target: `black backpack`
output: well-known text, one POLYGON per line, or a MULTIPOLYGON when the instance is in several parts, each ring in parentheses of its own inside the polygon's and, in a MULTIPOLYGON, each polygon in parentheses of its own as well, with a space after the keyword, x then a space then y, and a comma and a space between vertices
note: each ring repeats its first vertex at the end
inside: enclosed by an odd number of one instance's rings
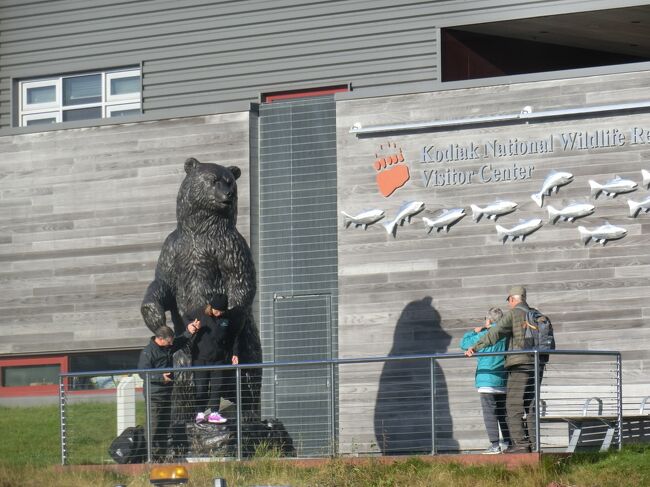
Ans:
MULTIPOLYGON (((550 318, 534 308, 530 308, 526 309, 521 307, 526 313, 525 321, 522 325, 524 328, 524 349, 544 351, 555 350, 556 346, 555 343, 553 327, 550 318)), ((549 354, 540 354, 540 362, 544 364, 549 360, 549 354)))
POLYGON ((128 427, 118 436, 111 442, 108 451, 113 460, 119 464, 138 463, 143 463, 146 459, 147 453, 146 448, 145 428, 139 425, 134 427, 128 427))
POLYGON ((242 425, 242 430, 243 444, 242 449, 244 456, 251 457, 259 453, 258 448, 278 453, 284 456, 295 456, 296 454, 292 439, 282 422, 275 418, 270 419, 256 420, 251 418, 244 421, 242 425))

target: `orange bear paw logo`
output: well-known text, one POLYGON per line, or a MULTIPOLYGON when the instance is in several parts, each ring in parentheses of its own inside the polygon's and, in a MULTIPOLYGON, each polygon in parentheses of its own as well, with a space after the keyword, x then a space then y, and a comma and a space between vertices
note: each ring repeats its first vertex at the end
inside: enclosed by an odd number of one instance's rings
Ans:
POLYGON ((386 146, 380 145, 380 154, 375 154, 376 158, 373 167, 377 171, 376 180, 380 192, 384 197, 388 197, 396 190, 401 187, 410 179, 409 167, 404 164, 404 157, 401 148, 398 150, 395 144, 389 142, 386 146))

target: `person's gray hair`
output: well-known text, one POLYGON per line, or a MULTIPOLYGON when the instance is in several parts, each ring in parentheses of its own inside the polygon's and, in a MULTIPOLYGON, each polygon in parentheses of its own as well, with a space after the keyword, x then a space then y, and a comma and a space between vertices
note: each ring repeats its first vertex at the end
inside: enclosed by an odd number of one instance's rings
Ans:
POLYGON ((499 321, 502 317, 503 313, 501 309, 497 307, 491 307, 488 311, 485 318, 491 322, 495 322, 499 321))

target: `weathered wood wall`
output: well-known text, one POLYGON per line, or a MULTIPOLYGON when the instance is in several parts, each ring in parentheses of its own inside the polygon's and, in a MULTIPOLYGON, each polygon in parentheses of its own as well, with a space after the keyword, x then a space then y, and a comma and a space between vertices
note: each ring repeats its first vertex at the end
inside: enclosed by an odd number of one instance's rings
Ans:
MULTIPOLYGON (((650 364, 647 342, 650 337, 650 216, 642 212, 636 219, 629 216, 628 199, 643 201, 650 195, 642 182, 641 169, 650 170, 650 137, 632 139, 633 129, 650 130, 650 113, 646 110, 583 117, 572 116, 541 121, 509 123, 359 137, 348 132, 355 123, 365 126, 457 119, 519 112, 527 105, 538 111, 647 100, 650 72, 613 75, 338 102, 339 211, 355 214, 370 207, 385 210, 386 218, 366 229, 339 226, 339 351, 341 357, 458 351, 462 334, 482 321, 488 307, 496 305, 506 308, 507 287, 516 283, 528 286, 529 302, 547 312, 554 321, 558 348, 622 350, 626 383, 631 385, 646 382, 643 372, 650 364), (517 211, 499 218, 497 223, 509 229, 521 219, 542 218, 544 225, 523 242, 500 242, 493 222, 484 217, 477 223, 472 220, 470 203, 483 207, 497 199, 517 202, 517 211), (380 194, 375 179, 379 171, 372 167, 377 155, 396 153, 403 150, 404 164, 410 171, 410 181, 387 198, 380 194), (616 129, 627 138, 621 145, 580 150, 562 147, 562 133, 578 132, 587 134, 616 129), (532 141, 553 138, 553 150, 542 154, 501 156, 485 155, 486 142, 532 141), (481 147, 478 159, 452 162, 421 162, 424 146, 445 149, 452 145, 471 149, 471 144, 481 147), (440 209, 463 207, 468 214, 447 232, 427 234, 421 218, 440 209), (627 237, 602 245, 591 242, 585 246, 579 237, 578 225, 593 228, 606 222, 627 228, 627 237), (596 213, 575 222, 548 223, 547 205, 563 208, 571 200, 593 203, 596 213), (589 179, 603 183, 617 175, 634 180, 640 187, 634 192, 614 198, 590 196, 589 179), (552 169, 573 173, 574 181, 546 199, 541 209, 531 199, 552 169), (395 239, 380 225, 394 217, 403 201, 424 201, 426 210, 398 229, 395 239), (471 184, 427 186, 422 174, 450 169, 477 172, 471 184), (511 168, 516 164, 531 176, 510 181, 481 181, 480 168, 486 164, 493 169, 511 168)), ((380 440, 363 436, 372 429, 373 414, 359 415, 364 406, 373 405, 376 422, 382 398, 389 392, 414 394, 421 383, 411 374, 386 379, 385 370, 377 369, 371 379, 365 374, 363 401, 353 373, 341 385, 341 436, 371 446, 380 440)), ((475 432, 463 432, 462 417, 470 402, 475 410, 479 407, 473 386, 473 360, 439 363, 449 390, 444 392, 455 423, 455 440, 476 437, 475 432)), ((483 429, 479 416, 469 429, 483 429)))
POLYGON ((141 318, 139 308, 147 285, 153 279, 156 262, 163 240, 176 226, 176 194, 184 174, 183 163, 190 155, 203 162, 240 166, 238 229, 248 238, 250 222, 249 159, 249 112, 211 116, 14 136, 0 138, 0 310, 0 354, 58 353, 63 351, 141 348, 149 333, 141 318))

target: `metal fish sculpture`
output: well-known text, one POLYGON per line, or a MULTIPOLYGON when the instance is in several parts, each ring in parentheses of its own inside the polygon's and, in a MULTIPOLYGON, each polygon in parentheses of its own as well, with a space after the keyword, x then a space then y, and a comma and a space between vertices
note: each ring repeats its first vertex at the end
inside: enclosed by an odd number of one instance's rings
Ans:
POLYGON ((647 198, 640 202, 636 202, 628 198, 629 212, 629 217, 636 217, 641 210, 647 213, 650 211, 650 197, 647 198))
POLYGON ((444 209, 434 220, 426 217, 422 217, 423 222, 425 223, 425 227, 428 227, 428 233, 430 233, 435 227, 438 233, 443 229, 448 232, 450 227, 461 219, 466 215, 464 208, 455 208, 451 209, 444 209))
POLYGON ((472 210, 472 217, 475 222, 479 222, 483 215, 487 215, 488 218, 496 221, 498 217, 512 212, 518 207, 517 203, 510 201, 504 201, 498 200, 482 208, 476 205, 472 204, 470 206, 472 210))
POLYGON ((602 192, 608 196, 615 197, 619 194, 631 192, 636 190, 638 185, 633 181, 628 179, 624 179, 617 175, 612 179, 603 184, 601 184, 592 180, 588 180, 591 188, 591 194, 595 199, 602 192))
POLYGON ((557 193, 560 186, 563 186, 573 181, 573 174, 567 172, 556 171, 552 170, 543 182, 541 190, 537 193, 530 196, 536 204, 541 208, 543 205, 544 196, 549 195, 553 192, 557 193))
POLYGON ((650 189, 650 171, 643 169, 641 171, 643 180, 642 183, 646 188, 646 189, 650 189))
POLYGON ((523 243, 526 236, 534 232, 542 226, 542 220, 539 218, 534 218, 529 220, 520 220, 520 223, 509 229, 504 228, 500 225, 495 226, 497 232, 497 236, 503 241, 504 245, 510 236, 514 242, 519 237, 523 243))
POLYGON ((411 201, 403 204, 400 208, 396 217, 392 221, 388 222, 382 223, 388 234, 392 234, 396 238, 397 225, 403 225, 405 219, 409 224, 413 216, 425 209, 425 203, 418 201, 411 201))
POLYGON ((578 229, 581 239, 585 245, 592 239, 604 246, 609 240, 613 240, 620 239, 626 236, 627 230, 621 227, 618 227, 608 223, 591 230, 586 228, 583 226, 579 226, 578 229))
POLYGON ((579 203, 573 202, 561 209, 555 209, 552 205, 548 205, 547 209, 549 217, 549 222, 555 224, 561 217, 564 221, 573 222, 575 219, 590 215, 595 211, 595 206, 587 203, 579 203))
POLYGON ((357 229, 361 225, 365 231, 368 226, 374 224, 385 216, 385 212, 383 210, 375 209, 370 210, 364 211, 354 216, 350 215, 344 211, 340 211, 344 216, 344 227, 347 228, 353 223, 357 229))

